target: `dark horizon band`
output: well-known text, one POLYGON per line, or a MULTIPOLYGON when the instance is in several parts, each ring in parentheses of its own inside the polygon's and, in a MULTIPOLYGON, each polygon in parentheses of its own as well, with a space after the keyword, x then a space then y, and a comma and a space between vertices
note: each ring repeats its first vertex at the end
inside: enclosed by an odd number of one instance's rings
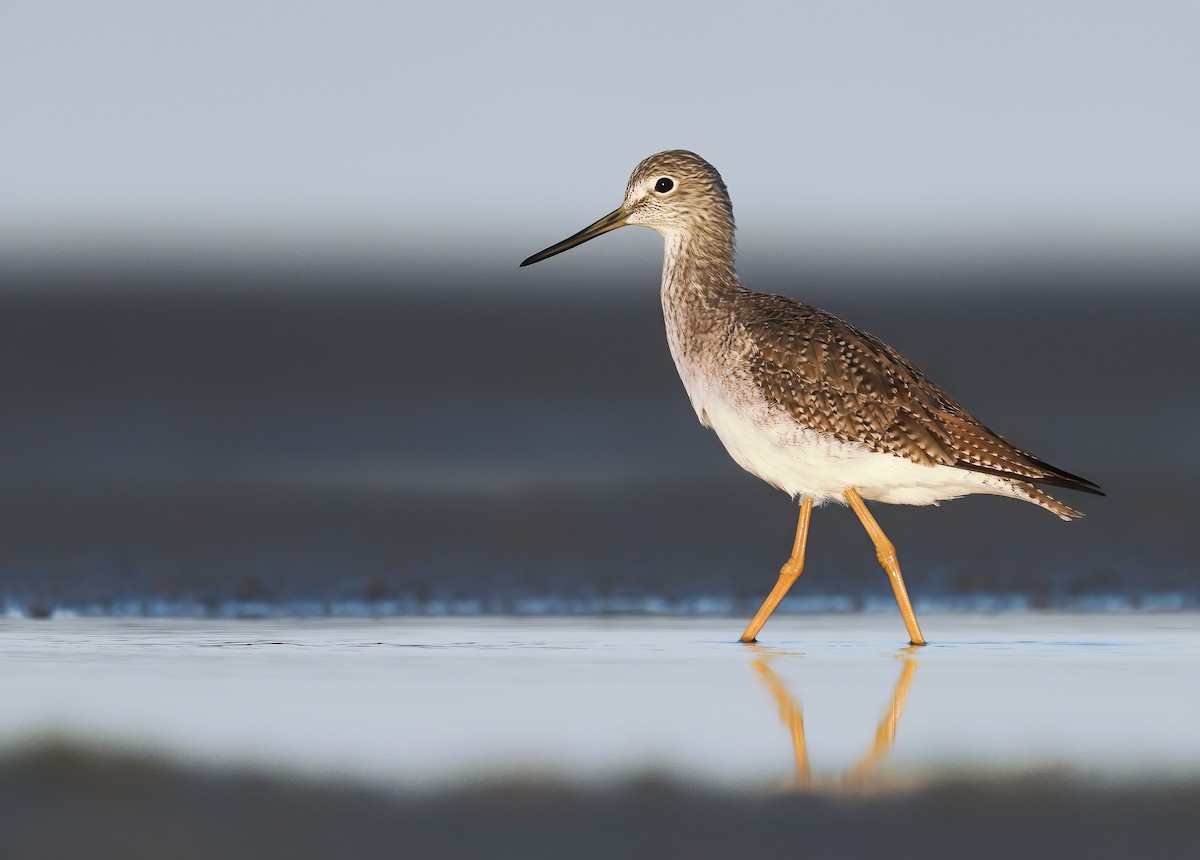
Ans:
POLYGON ((626 225, 627 214, 624 207, 620 207, 577 233, 562 241, 532 255, 519 264, 521 268, 541 261, 570 249, 605 233, 626 225))

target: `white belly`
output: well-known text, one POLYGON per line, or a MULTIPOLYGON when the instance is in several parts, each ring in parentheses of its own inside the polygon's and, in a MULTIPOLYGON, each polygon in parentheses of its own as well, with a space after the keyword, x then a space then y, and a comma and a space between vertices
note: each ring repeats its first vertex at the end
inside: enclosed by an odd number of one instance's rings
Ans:
POLYGON ((753 403, 735 408, 726 397, 713 394, 711 387, 687 385, 700 419, 714 430, 733 459, 746 470, 794 497, 810 497, 817 503, 829 501, 845 502, 844 491, 854 487, 864 498, 896 504, 927 505, 973 493, 987 493, 1024 498, 1010 483, 997 477, 947 466, 925 466, 897 456, 869 451, 863 444, 838 440, 828 434, 801 427, 786 413, 769 409, 764 403, 753 403))

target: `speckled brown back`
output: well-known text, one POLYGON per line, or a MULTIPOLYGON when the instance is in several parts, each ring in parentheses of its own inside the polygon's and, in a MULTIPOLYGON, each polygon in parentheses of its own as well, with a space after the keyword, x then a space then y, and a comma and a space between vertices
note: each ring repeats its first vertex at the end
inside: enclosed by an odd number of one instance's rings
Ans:
POLYGON ((805 426, 845 441, 861 442, 874 451, 905 457, 919 464, 953 466, 1018 479, 1095 491, 1095 485, 1044 463, 983 426, 899 353, 879 340, 832 315, 787 298, 746 291, 737 296, 736 316, 748 347, 747 360, 752 376, 764 395, 805 426))

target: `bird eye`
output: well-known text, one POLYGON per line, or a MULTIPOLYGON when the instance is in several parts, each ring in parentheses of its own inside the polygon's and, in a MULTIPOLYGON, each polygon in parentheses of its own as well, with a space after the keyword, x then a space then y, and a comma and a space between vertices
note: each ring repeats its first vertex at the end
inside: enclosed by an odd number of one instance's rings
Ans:
POLYGON ((669 178, 663 177, 658 179, 654 187, 656 192, 663 194, 667 193, 673 189, 674 185, 673 181, 669 178))

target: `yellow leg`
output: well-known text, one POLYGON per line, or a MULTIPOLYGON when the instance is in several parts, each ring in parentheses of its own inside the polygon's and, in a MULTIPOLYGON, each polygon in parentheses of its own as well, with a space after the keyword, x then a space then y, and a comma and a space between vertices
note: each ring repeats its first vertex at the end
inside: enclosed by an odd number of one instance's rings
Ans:
POLYGON ((791 587, 801 575, 812 508, 812 498, 805 498, 802 502, 798 520, 796 536, 791 556, 781 569, 778 581, 740 638, 741 643, 755 642, 758 633, 791 587))
POLYGON ((888 575, 912 645, 920 646, 925 644, 907 593, 893 545, 871 515, 859 493, 852 487, 845 491, 845 497, 859 518, 875 545, 879 562, 888 575))

